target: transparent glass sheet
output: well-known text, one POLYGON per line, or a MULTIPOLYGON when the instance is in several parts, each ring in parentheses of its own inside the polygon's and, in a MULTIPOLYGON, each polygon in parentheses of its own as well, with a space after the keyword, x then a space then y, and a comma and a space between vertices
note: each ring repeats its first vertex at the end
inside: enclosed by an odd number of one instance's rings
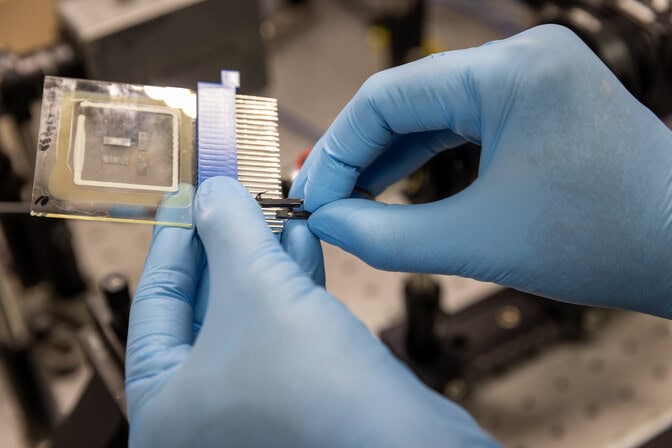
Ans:
POLYGON ((192 200, 195 187, 195 139, 196 93, 188 89, 146 86, 52 77, 46 77, 45 82, 31 211, 32 215, 96 220, 140 222, 184 226, 192 226, 192 200))

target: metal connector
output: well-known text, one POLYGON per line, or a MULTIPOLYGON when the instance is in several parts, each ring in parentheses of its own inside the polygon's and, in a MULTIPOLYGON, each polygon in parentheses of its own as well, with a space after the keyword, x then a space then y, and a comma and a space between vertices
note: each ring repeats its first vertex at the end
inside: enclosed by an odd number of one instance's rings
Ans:
POLYGON ((258 193, 255 197, 261 208, 276 208, 275 215, 276 219, 307 219, 311 214, 311 213, 302 209, 304 200, 300 198, 281 198, 283 199, 265 198, 262 197, 263 193, 258 193))

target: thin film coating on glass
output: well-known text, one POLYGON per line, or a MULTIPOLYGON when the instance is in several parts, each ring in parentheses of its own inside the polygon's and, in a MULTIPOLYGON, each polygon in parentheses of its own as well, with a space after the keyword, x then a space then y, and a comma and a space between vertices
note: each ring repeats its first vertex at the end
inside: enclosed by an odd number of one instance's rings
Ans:
POLYGON ((46 77, 45 82, 31 215, 99 220, 156 223, 192 226, 191 204, 195 183, 194 142, 196 106, 195 92, 185 89, 134 85, 52 77, 46 77), (161 215, 157 216, 158 206, 163 204, 161 215))

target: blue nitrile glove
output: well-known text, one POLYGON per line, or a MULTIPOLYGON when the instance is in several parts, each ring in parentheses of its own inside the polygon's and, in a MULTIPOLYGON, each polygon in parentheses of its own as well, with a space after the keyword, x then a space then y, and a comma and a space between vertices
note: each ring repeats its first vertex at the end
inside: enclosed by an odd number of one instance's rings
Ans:
POLYGON ((544 296, 573 302, 630 309, 672 318, 672 133, 654 114, 634 99, 590 50, 568 29, 552 25, 533 28, 514 37, 476 48, 438 54, 373 76, 347 105, 311 153, 295 185, 294 194, 305 193, 307 210, 314 211, 308 226, 318 237, 357 255, 372 266, 391 270, 453 274, 498 283, 544 296), (377 194, 393 182, 407 175, 438 152, 468 140, 483 145, 479 175, 474 184, 458 195, 427 205, 387 205, 359 199, 347 199, 356 185, 377 194))
POLYGON ((292 259, 267 227, 257 203, 241 185, 228 178, 211 178, 201 185, 195 199, 195 219, 198 231, 163 226, 157 229, 132 306, 127 355, 127 393, 130 422, 130 441, 132 447, 379 447, 439 446, 484 447, 495 445, 464 410, 422 385, 347 309, 313 280, 307 272, 320 276, 321 258, 319 243, 302 223, 291 223, 283 237, 292 259), (207 312, 199 332, 197 310, 206 308, 194 301, 207 301, 207 312), (207 257, 208 280, 204 280, 205 253, 207 257))

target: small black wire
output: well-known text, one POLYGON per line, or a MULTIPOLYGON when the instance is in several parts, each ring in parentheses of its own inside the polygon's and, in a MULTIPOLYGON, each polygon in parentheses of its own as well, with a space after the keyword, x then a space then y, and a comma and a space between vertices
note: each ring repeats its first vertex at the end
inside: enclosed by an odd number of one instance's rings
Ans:
POLYGON ((29 214, 31 209, 31 202, 0 202, 0 215, 21 214, 29 214))

